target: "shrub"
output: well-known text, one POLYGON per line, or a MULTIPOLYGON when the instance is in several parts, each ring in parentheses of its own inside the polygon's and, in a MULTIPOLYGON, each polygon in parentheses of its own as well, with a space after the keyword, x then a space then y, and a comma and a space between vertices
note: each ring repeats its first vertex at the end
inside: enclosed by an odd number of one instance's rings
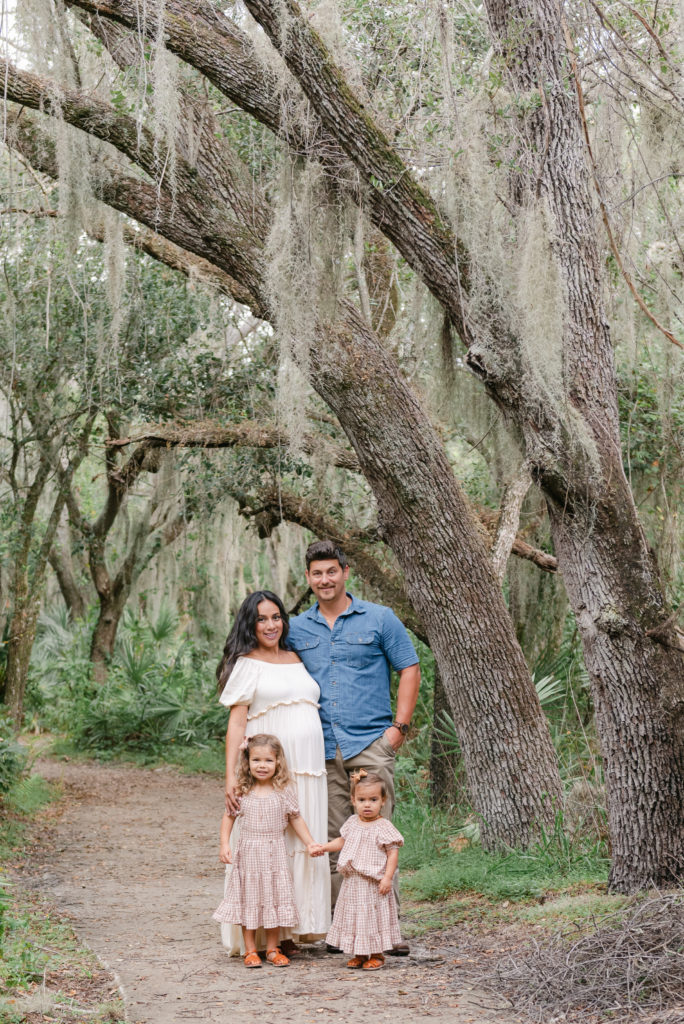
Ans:
POLYGON ((27 761, 27 750, 16 741, 13 728, 8 714, 0 708, 0 798, 10 790, 20 779, 25 769, 27 761))

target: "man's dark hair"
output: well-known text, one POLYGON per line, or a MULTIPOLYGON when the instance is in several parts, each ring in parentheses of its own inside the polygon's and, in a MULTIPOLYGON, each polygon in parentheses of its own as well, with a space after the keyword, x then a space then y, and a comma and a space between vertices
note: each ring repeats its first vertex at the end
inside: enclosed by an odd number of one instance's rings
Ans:
POLYGON ((343 550, 330 539, 313 542, 308 548, 305 555, 307 571, 310 567, 311 563, 315 561, 332 560, 337 560, 343 570, 349 565, 343 550))

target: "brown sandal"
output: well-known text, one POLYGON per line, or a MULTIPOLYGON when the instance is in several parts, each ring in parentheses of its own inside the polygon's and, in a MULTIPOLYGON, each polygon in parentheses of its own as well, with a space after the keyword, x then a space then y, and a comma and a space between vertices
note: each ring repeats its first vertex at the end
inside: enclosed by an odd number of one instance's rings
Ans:
POLYGON ((360 969, 364 964, 367 958, 362 955, 356 955, 346 963, 346 967, 352 969, 360 969))
POLYGON ((254 950, 245 952, 244 957, 244 966, 248 968, 260 968, 263 966, 259 954, 254 950))
POLYGON ((385 962, 385 957, 381 954, 375 954, 364 961, 362 968, 364 970, 376 970, 382 968, 385 962))
POLYGON ((284 967, 290 965, 290 960, 277 948, 266 951, 266 960, 273 965, 277 967, 284 967))

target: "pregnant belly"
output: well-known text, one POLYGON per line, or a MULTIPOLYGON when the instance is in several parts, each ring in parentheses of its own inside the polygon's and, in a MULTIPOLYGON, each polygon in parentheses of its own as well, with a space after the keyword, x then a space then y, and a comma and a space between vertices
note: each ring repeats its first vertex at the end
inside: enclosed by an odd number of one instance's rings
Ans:
POLYGON ((247 734, 265 733, 275 735, 282 743, 290 770, 319 773, 324 771, 324 741, 317 708, 307 703, 278 704, 248 721, 247 734))

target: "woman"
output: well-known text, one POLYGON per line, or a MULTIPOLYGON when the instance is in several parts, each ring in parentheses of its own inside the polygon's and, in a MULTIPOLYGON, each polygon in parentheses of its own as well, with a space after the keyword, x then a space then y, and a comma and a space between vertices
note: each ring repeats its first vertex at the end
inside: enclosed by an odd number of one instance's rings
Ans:
MULTIPOLYGON (((323 736, 318 713, 319 688, 296 654, 287 648, 288 617, 280 597, 263 589, 252 594, 243 601, 225 645, 223 656, 217 670, 221 703, 231 708, 226 737, 226 810, 236 809, 236 770, 240 748, 245 737, 259 733, 270 733, 279 738, 297 788, 300 811, 317 843, 327 842, 327 791, 323 736)), ((285 841, 291 860, 299 922, 298 929, 283 930, 282 948, 292 952, 296 940, 315 941, 325 936, 330 924, 330 877, 327 857, 310 858, 302 842, 288 828, 285 841)), ((222 940, 232 956, 241 953, 241 932, 238 926, 222 925, 222 940)))

